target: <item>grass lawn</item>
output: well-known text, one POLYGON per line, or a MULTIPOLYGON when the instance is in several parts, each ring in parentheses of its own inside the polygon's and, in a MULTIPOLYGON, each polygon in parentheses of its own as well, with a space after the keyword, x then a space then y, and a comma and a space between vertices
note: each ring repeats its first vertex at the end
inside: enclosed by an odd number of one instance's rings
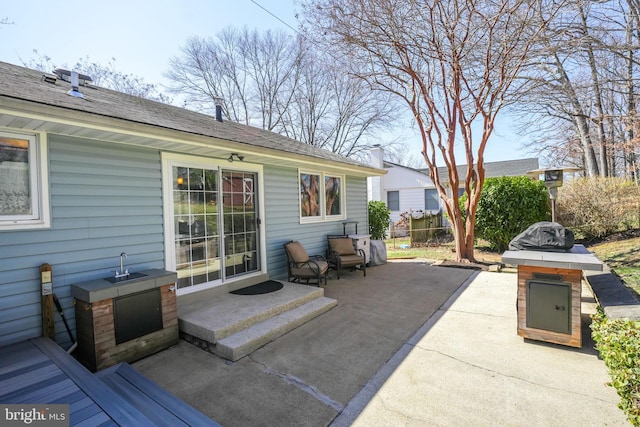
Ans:
MULTIPOLYGON (((419 247, 411 248, 409 237, 405 238, 399 238, 386 240, 387 254, 387 259, 420 258, 435 261, 455 260, 455 244, 451 241, 444 241, 419 247)), ((501 259, 501 253, 494 252, 490 251, 485 243, 481 241, 476 246, 475 250, 476 260, 480 262, 493 263, 499 263, 501 259)))
MULTIPOLYGON (((640 295, 640 229, 635 231, 615 236, 598 243, 585 246, 616 273, 626 285, 640 295)), ((435 261, 446 261, 455 259, 454 242, 443 241, 426 246, 411 248, 409 238, 386 239, 387 259, 420 258, 435 261)), ((486 243, 480 241, 476 244, 475 253, 477 261, 488 263, 500 263, 502 254, 490 251, 486 243)))

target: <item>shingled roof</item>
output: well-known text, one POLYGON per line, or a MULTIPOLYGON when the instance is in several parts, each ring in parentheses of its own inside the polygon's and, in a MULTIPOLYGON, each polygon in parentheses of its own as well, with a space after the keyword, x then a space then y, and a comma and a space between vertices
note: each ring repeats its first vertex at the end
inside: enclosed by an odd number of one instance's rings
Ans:
MULTIPOLYGON (((506 176, 526 176, 528 172, 539 168, 539 162, 537 158, 526 158, 524 159, 519 159, 503 161, 489 162, 484 162, 485 174, 485 178, 501 177, 506 176)), ((449 182, 448 171, 446 167, 438 167, 438 174, 442 183, 449 182)), ((463 165, 458 165, 457 168, 458 174, 461 180, 465 180, 467 169, 467 164, 463 165)), ((422 169, 422 171, 428 174, 428 169, 422 169)))
MULTIPOLYGON (((0 75, 2 79, 0 86, 0 114, 8 116, 16 105, 25 112, 32 110, 24 102, 37 106, 43 120, 52 120, 55 115, 45 114, 53 111, 66 113, 64 123, 69 124, 68 112, 78 112, 73 117, 77 119, 77 125, 82 126, 84 122, 103 123, 105 118, 122 130, 131 126, 136 132, 167 133, 177 139, 198 140, 201 152, 209 144, 211 149, 222 144, 227 152, 231 146, 249 152, 261 154, 261 159, 271 158, 304 161, 308 163, 332 163, 337 167, 367 176, 380 175, 386 172, 332 152, 305 144, 273 132, 227 120, 220 122, 213 116, 95 86, 80 86, 84 98, 69 96, 70 83, 58 79, 53 83, 45 81, 43 72, 0 62, 0 75)), ((0 121, 4 125, 9 126, 22 121, 5 119, 0 121)), ((57 128, 59 133, 63 120, 59 119, 57 128)))

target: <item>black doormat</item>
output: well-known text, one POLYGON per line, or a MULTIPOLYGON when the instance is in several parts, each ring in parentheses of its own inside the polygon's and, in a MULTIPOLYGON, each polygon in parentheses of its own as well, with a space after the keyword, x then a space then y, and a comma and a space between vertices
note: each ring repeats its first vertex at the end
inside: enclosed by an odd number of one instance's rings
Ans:
POLYGON ((283 288, 283 284, 279 282, 271 280, 267 280, 269 281, 262 282, 258 284, 236 290, 230 292, 231 294, 242 295, 253 295, 264 294, 274 292, 279 290, 283 288))

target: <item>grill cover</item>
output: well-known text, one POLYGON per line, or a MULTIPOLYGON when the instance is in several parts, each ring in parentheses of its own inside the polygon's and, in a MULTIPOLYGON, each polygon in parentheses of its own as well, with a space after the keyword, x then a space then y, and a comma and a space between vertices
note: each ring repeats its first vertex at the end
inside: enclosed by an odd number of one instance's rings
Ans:
POLYGON ((572 231, 555 222, 539 222, 532 225, 509 242, 509 250, 535 250, 540 251, 563 252, 569 251, 574 245, 574 235, 572 231))

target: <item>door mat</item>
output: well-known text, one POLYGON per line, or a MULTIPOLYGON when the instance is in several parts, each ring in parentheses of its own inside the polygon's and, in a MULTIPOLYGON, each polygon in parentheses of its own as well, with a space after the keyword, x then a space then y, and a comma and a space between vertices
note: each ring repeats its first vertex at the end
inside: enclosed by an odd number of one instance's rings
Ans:
POLYGON ((231 294, 242 295, 253 295, 264 294, 274 292, 279 290, 283 288, 283 284, 277 281, 271 280, 267 280, 269 281, 262 282, 258 284, 236 290, 230 292, 231 294))

